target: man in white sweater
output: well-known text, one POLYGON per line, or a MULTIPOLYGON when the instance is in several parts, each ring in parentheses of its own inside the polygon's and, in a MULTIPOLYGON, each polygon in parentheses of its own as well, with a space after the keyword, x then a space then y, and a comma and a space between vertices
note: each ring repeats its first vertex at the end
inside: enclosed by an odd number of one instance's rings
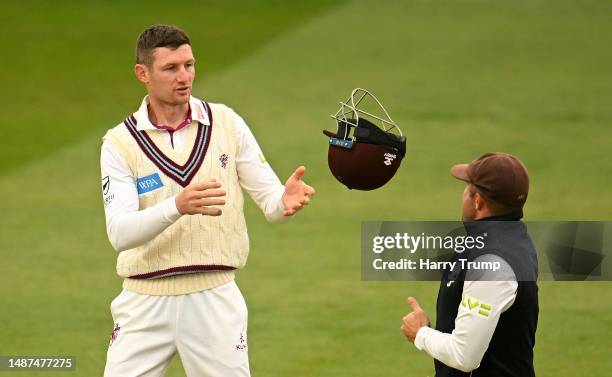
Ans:
POLYGON ((246 190, 262 210, 269 222, 282 222, 308 204, 315 191, 301 180, 306 168, 299 166, 283 186, 266 161, 253 135, 242 118, 228 107, 194 98, 191 93, 195 72, 195 61, 188 36, 175 26, 155 25, 144 30, 137 41, 135 75, 144 84, 148 92, 139 109, 105 135, 101 153, 102 187, 108 237, 118 253, 117 273, 124 278, 123 291, 110 303, 114 326, 108 351, 105 376, 163 376, 173 356, 178 352, 188 376, 249 376, 247 341, 247 309, 243 298, 234 281, 235 271, 245 265, 249 250, 247 230, 244 218, 242 189, 246 190))

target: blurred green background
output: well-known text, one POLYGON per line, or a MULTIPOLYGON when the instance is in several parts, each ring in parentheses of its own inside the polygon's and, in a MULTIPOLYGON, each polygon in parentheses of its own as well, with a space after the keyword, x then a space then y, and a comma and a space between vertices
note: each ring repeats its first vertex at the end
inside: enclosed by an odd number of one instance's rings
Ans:
MULTIPOLYGON (((453 163, 470 161, 484 151, 506 151, 522 157, 530 171, 532 187, 525 213, 528 220, 603 220, 612 218, 612 104, 611 1, 530 1, 496 2, 482 0, 424 1, 309 1, 304 3, 275 1, 168 2, 3 2, 0 24, 4 42, 0 62, 0 133, 0 252, 0 355, 76 355, 77 372, 19 372, 19 376, 102 376, 112 323, 108 304, 120 292, 121 280, 115 274, 116 253, 106 239, 99 173, 99 150, 102 134, 138 108, 145 90, 132 75, 134 42, 142 29, 153 23, 177 23, 190 34, 198 63, 194 96, 230 105, 247 120, 266 156, 283 181, 300 164, 307 166, 305 180, 319 191, 312 204, 287 225, 269 225, 250 200, 246 207, 252 251, 246 268, 238 274, 238 282, 249 305, 249 350, 253 376, 432 376, 433 361, 404 340, 399 328, 401 317, 408 312, 405 297, 413 294, 433 317, 438 283, 360 281, 360 222, 366 220, 458 220, 463 185, 449 177, 448 170, 453 163), (320 129, 335 127, 329 116, 357 85, 369 89, 379 97, 408 137, 408 153, 396 177, 384 188, 371 192, 350 192, 333 179, 327 168, 327 142, 320 129)), ((538 376, 608 376, 611 369, 612 283, 542 282, 535 362, 538 376)), ((167 376, 184 376, 177 356, 167 376)))

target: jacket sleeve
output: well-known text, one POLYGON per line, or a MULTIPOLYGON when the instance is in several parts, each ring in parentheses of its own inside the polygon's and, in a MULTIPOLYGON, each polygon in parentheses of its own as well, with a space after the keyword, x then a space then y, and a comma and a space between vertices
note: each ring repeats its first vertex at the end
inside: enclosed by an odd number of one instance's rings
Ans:
POLYGON ((506 261, 497 256, 488 254, 476 258, 475 262, 484 260, 500 262, 501 270, 506 271, 502 281, 498 272, 491 272, 494 276, 487 276, 488 272, 480 276, 480 281, 465 281, 463 289, 462 298, 455 321, 455 327, 451 334, 441 332, 429 327, 422 327, 417 333, 414 344, 419 349, 448 366, 465 372, 469 372, 478 368, 487 349, 493 335, 501 314, 509 308, 514 303, 518 286, 514 273, 506 261))

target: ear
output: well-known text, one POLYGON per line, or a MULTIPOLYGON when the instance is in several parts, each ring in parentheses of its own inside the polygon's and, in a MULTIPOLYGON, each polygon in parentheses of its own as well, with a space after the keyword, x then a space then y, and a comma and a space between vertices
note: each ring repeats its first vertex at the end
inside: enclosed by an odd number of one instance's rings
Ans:
POLYGON ((474 206, 477 211, 482 211, 485 206, 486 206, 486 202, 482 196, 479 192, 477 192, 475 193, 474 202, 474 206))
POLYGON ((138 80, 146 84, 149 82, 149 71, 148 67, 144 64, 136 64, 134 68, 134 72, 138 80))

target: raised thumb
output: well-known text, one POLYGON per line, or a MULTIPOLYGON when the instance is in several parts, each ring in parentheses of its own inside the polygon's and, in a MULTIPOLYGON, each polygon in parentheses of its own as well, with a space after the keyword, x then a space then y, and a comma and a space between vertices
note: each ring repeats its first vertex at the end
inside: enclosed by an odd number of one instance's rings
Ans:
POLYGON ((422 309, 417 301, 414 297, 408 297, 408 304, 411 308, 413 312, 416 311, 422 310, 422 309))

